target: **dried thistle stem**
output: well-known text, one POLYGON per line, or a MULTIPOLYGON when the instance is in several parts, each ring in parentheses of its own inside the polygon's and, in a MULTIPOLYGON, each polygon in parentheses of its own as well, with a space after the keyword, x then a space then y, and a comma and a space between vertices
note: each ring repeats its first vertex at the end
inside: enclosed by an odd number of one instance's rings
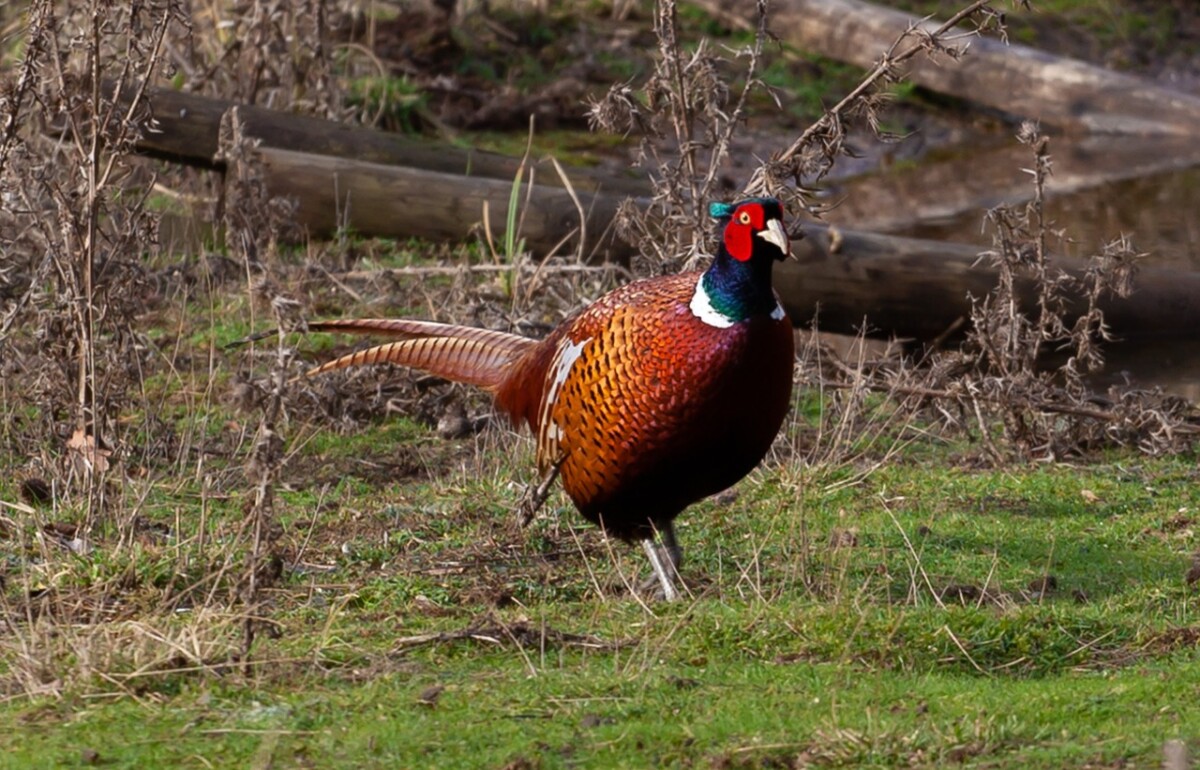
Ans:
MULTIPOLYGON (((770 163, 759 168, 744 189, 747 195, 771 194, 775 185, 772 181, 772 169, 792 164, 801 153, 818 142, 828 145, 822 149, 826 159, 825 169, 832 167, 832 161, 840 151, 840 139, 830 144, 823 140, 830 135, 841 136, 844 117, 853 107, 862 103, 881 81, 896 79, 898 66, 922 52, 930 49, 947 51, 951 50, 941 44, 941 38, 960 23, 990 6, 993 0, 977 0, 956 13, 932 32, 926 32, 916 25, 911 25, 888 48, 873 68, 851 92, 830 108, 770 163), (910 47, 898 52, 902 44, 917 36, 923 38, 910 47)), ((954 49, 956 55, 962 51, 954 49)))

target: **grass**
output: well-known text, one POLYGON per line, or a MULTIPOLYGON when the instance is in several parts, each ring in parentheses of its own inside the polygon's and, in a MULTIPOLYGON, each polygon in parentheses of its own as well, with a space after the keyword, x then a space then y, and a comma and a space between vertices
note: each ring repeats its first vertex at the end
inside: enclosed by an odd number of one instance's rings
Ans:
POLYGON ((350 83, 346 99, 348 105, 361 108, 371 117, 372 124, 389 131, 408 134, 419 133, 426 120, 423 114, 427 109, 425 96, 419 87, 410 82, 408 77, 374 76, 360 78, 350 83))
MULTIPOLYGON (((1197 741, 1200 619, 1194 590, 1185 583, 1200 502, 1195 456, 1152 458, 1116 452, 1073 464, 986 467, 977 446, 928 427, 918 434, 897 427, 886 398, 867 399, 864 427, 836 440, 829 403, 811 390, 798 390, 792 420, 769 461, 729 494, 694 505, 678 522, 691 598, 677 605, 642 605, 626 588, 646 574, 642 555, 583 524, 560 493, 526 532, 516 528, 512 512, 533 465, 531 442, 498 425, 450 442, 433 435, 426 405, 452 396, 443 386, 423 393, 405 374, 371 371, 340 380, 345 400, 381 404, 376 414, 347 423, 310 406, 331 383, 296 384, 285 427, 288 459, 278 479, 270 549, 282 567, 263 589, 262 624, 248 673, 242 662, 244 534, 250 491, 242 473, 253 415, 228 399, 232 370, 264 361, 213 344, 245 333, 246 294, 231 284, 212 288, 176 320, 124 421, 124 436, 135 450, 86 553, 72 553, 55 528, 83 520, 83 499, 68 498, 53 506, 18 501, 30 468, 19 438, 41 422, 32 412, 6 437, 0 481, 4 633, 0 640, 0 766, 628 767, 971 766, 1156 766, 1166 739, 1197 741)), ((298 297, 355 316, 368 311, 297 267, 279 266, 298 297)), ((423 306, 393 283, 398 305, 423 306)), ((317 337, 298 342, 308 352, 329 343, 317 337)), ((394 247, 356 245, 363 257, 394 247)), ((412 296, 429 291, 414 274, 412 296)))
MULTIPOLYGON (((776 98, 780 99, 786 114, 797 125, 805 125, 821 116, 825 107, 832 105, 860 82, 865 72, 861 68, 802 50, 780 42, 768 47, 758 78, 774 93, 754 92, 755 113, 772 113, 776 98)), ((750 46, 754 39, 753 30, 731 29, 722 21, 700 6, 684 3, 679 6, 680 24, 685 37, 690 40, 706 38, 732 50, 750 46)))
POLYGON ((966 691, 961 678, 940 673, 914 674, 891 672, 875 675, 829 664, 720 663, 700 666, 665 660, 650 672, 592 665, 574 656, 547 662, 534 676, 512 664, 512 656, 481 652, 466 656, 443 651, 410 663, 411 673, 384 675, 354 686, 315 683, 316 690, 304 692, 267 686, 251 694, 218 686, 183 690, 168 707, 131 702, 74 710, 47 709, 36 716, 43 729, 29 730, 6 754, 13 767, 74 765, 88 748, 112 766, 146 766, 214 766, 437 767, 676 766, 699 761, 720 767, 785 767, 806 757, 815 764, 846 767, 993 763, 1002 758, 1025 767, 1058 767, 1146 760, 1179 725, 1197 717, 1193 688, 1161 668, 1069 677, 1070 693, 1033 681, 975 680, 966 691), (116 742, 111 738, 139 725, 138 739, 116 742), (431 687, 443 687, 432 706, 421 698, 431 687), (52 749, 63 736, 70 736, 70 748, 52 749))
MULTIPOLYGON (((510 523, 517 492, 506 484, 530 465, 528 442, 499 429, 447 443, 401 417, 341 435, 314 427, 285 470, 279 504, 280 552, 299 559, 270 590, 271 638, 260 638, 249 677, 236 663, 238 627, 228 612, 186 601, 163 615, 164 599, 195 579, 200 492, 161 475, 151 482, 143 515, 171 533, 122 550, 101 538, 87 556, 35 558, 33 525, 4 540, 8 608, 40 606, 22 596, 27 588, 60 598, 100 594, 117 607, 111 621, 50 626, 29 614, 2 649, 0 676, 10 697, 0 708, 0 766, 103 766, 526 767, 701 766, 732 767, 964 765, 1030 767, 1154 765, 1167 738, 1200 739, 1198 605, 1184 578, 1197 508, 1195 459, 1115 455, 1087 464, 973 470, 971 446, 921 439, 855 484, 855 467, 832 463, 806 467, 793 459, 821 406, 809 393, 776 459, 741 484, 734 499, 698 503, 679 522, 693 600, 643 608, 623 586, 645 567, 635 549, 605 542, 555 498, 556 512, 521 534, 510 523), (31 696, 16 682, 36 668, 56 695, 31 696)), ((237 493, 208 505, 209 543, 218 543, 242 515, 237 493)), ((4 481, 0 499, 17 499, 12 481, 4 481)))

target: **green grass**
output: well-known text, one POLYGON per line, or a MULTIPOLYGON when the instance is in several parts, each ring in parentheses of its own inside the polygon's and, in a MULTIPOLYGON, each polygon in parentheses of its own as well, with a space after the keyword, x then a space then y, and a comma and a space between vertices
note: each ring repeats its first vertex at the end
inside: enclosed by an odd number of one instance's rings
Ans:
MULTIPOLYGON (((87 756, 108 766, 520 767, 707 766, 731 767, 967 765, 1046 768, 1122 762, 1153 767, 1167 738, 1200 739, 1198 607, 1184 580, 1197 506, 1195 459, 1115 455, 1090 464, 971 470, 959 462, 972 447, 918 442, 856 484, 852 466, 776 463, 752 474, 732 501, 698 503, 679 522, 694 600, 644 609, 622 586, 644 569, 639 553, 619 544, 610 549, 556 497, 559 512, 520 534, 509 523, 516 492, 503 483, 528 466, 528 447, 501 433, 447 444, 400 418, 342 437, 318 431, 293 461, 300 468, 316 457, 335 471, 346 463, 380 464, 405 451, 444 451, 428 475, 388 481, 385 476, 286 477, 278 512, 288 546, 309 540, 306 560, 330 571, 289 573, 272 592, 269 614, 279 633, 256 643, 259 668, 247 679, 239 669, 143 668, 113 652, 106 672, 79 659, 101 632, 85 625, 59 631, 74 650, 54 659, 60 675, 74 676, 61 698, 21 697, 11 678, 26 665, 7 646, 0 673, 14 697, 0 707, 0 766, 77 766, 87 756), (438 632, 453 635, 475 625, 484 636, 404 647, 396 639, 438 632), (1045 595, 1030 586, 1049 575, 1055 580, 1045 595), (558 635, 586 636, 582 646, 558 635)), ((239 626, 155 614, 153 599, 198 577, 180 572, 169 543, 112 553, 105 548, 60 566, 58 591, 105 587, 137 608, 132 618, 104 628, 117 639, 143 640, 138 622, 172 639, 191 625, 237 640, 239 626)), ((151 496, 145 516, 194 528, 195 502, 185 494, 151 496)), ((242 516, 237 496, 210 507, 214 536, 242 516)), ((7 601, 20 602, 20 581, 9 577, 7 601)), ((820 409, 805 396, 806 421, 820 409)))
POLYGON ((348 105, 360 108, 363 114, 370 117, 377 126, 393 132, 413 134, 421 131, 425 121, 424 112, 427 108, 427 96, 405 76, 371 76, 356 79, 349 83, 346 100, 348 105))
POLYGON ((505 655, 443 651, 410 663, 411 673, 389 673, 358 685, 314 683, 316 690, 265 688, 249 693, 219 685, 184 689, 167 704, 140 705, 134 702, 46 709, 36 716, 40 728, 8 733, 6 759, 12 767, 77 766, 83 749, 95 750, 108 766, 216 766, 427 767, 557 767, 635 767, 704 764, 740 767, 786 767, 804 753, 824 765, 847 767, 1009 763, 1026 767, 1058 767, 1132 760, 1135 766, 1149 766, 1164 737, 1187 733, 1181 726, 1199 717, 1194 688, 1183 677, 1199 673, 1194 660, 1108 674, 1073 675, 1052 689, 1043 682, 976 679, 966 689, 960 677, 939 673, 868 672, 831 664, 716 663, 699 666, 672 660, 658 662, 653 669, 616 670, 573 655, 536 666, 536 677, 505 655), (421 692, 434 685, 445 687, 433 707, 420 703, 421 692))
POLYGON ((546 767, 668 766, 694 763, 757 767, 787 766, 803 754, 834 766, 935 766, 956 763, 1046 768, 1131 760, 1135 766, 1151 766, 1165 738, 1192 738, 1200 714, 1194 684, 1200 671, 1194 651, 1165 656, 1134 666, 1032 679, 977 675, 935 666, 912 669, 879 667, 847 661, 766 658, 738 649, 731 640, 772 633, 785 637, 806 619, 802 607, 775 603, 742 609, 699 607, 664 614, 651 623, 619 607, 607 613, 654 627, 658 637, 623 655, 528 648, 523 654, 488 643, 445 645, 404 658, 367 660, 357 673, 349 660, 343 676, 300 675, 288 680, 239 685, 220 682, 185 683, 143 704, 129 698, 114 703, 71 701, 22 708, 0 742, 10 767, 75 766, 83 749, 95 750, 108 766, 263 766, 264 761, 325 767, 500 767, 520 760, 546 767), (433 686, 443 687, 433 706, 421 702, 433 686), (685 612, 709 620, 689 623, 685 612))
MULTIPOLYGON (((1118 451, 1069 464, 986 467, 980 447, 929 425, 920 433, 896 433, 896 407, 880 395, 866 399, 852 434, 832 444, 831 402, 810 389, 798 391, 792 420, 770 459, 726 496, 694 505, 678 520, 690 597, 679 605, 641 604, 627 589, 647 574, 641 551, 602 539, 557 493, 530 528, 519 531, 511 514, 533 469, 531 442, 498 425, 465 440, 440 440, 416 407, 344 422, 312 406, 333 382, 295 383, 281 426, 288 460, 278 475, 268 548, 285 568, 263 588, 251 673, 241 665, 248 516, 254 496, 244 468, 261 408, 238 407, 229 396, 240 366, 262 377, 272 357, 218 347, 248 332, 249 292, 233 281, 172 310, 159 308, 153 326, 165 329, 118 427, 121 447, 89 553, 71 553, 49 528, 83 521, 87 500, 77 491, 55 505, 0 509, 0 767, 268 767, 609 767, 976 766, 980 767, 1157 766, 1165 739, 1198 742, 1200 606, 1186 580, 1200 507, 1195 455, 1153 459, 1118 451)), ((0 500, 21 506, 20 482, 37 473, 64 482, 30 457, 56 458, 62 443, 39 432, 46 418, 13 382, 0 468, 0 500)), ((347 396, 437 405, 450 393, 407 387, 404 375, 376 372, 345 381, 347 396)), ((397 314, 369 296, 359 301, 295 268, 293 294, 340 315, 397 314)), ((356 242, 359 260, 421 265, 420 244, 356 242)), ((426 309, 423 278, 416 274, 386 302, 426 309)), ((305 356, 343 341, 316 335, 294 340, 305 356)))
MULTIPOLYGON (((751 114, 775 114, 778 110, 775 99, 779 99, 785 113, 798 125, 816 120, 826 107, 831 106, 860 82, 865 73, 861 68, 777 42, 771 42, 764 47, 764 54, 759 66, 758 78, 775 93, 775 97, 760 89, 751 96, 751 114)), ((714 49, 720 53, 722 46, 734 49, 751 46, 755 40, 753 30, 732 29, 706 9, 686 3, 679 7, 680 25, 686 39, 693 40, 703 37, 715 43, 714 49)), ((739 90, 742 86, 739 69, 744 67, 745 61, 741 59, 732 71, 737 73, 733 87, 739 90)))

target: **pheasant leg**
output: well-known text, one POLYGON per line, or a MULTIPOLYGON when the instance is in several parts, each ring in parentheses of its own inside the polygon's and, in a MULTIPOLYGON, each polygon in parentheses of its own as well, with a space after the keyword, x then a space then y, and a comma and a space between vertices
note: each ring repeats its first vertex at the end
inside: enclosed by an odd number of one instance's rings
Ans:
MULTIPOLYGON (((648 538, 641 541, 654 572, 661 586, 665 600, 669 602, 678 600, 679 596, 671 575, 673 571, 669 558, 665 559, 652 538, 648 538)), ((653 585, 653 578, 649 582, 653 585)))
POLYGON ((549 497, 550 489, 560 472, 561 463, 555 463, 543 477, 538 485, 527 487, 521 501, 518 505, 518 518, 520 526, 523 529, 531 523, 537 512, 549 497))
POLYGON ((669 558, 672 568, 672 578, 678 578, 682 561, 682 550, 678 543, 672 522, 668 522, 662 529, 660 534, 662 542, 663 548, 669 558))
POLYGON ((655 574, 641 585, 643 591, 653 587, 656 578, 659 583, 663 597, 667 602, 679 600, 679 593, 675 583, 679 576, 678 571, 682 561, 682 551, 678 544, 672 524, 668 523, 660 532, 661 546, 652 538, 642 539, 642 544, 655 574))

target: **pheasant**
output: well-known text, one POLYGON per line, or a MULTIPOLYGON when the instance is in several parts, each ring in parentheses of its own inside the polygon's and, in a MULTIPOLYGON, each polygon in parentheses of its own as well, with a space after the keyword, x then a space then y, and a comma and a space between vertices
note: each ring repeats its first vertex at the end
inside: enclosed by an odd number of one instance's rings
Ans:
POLYGON ((534 432, 542 495, 557 475, 580 514, 613 537, 642 543, 667 601, 679 597, 674 584, 682 559, 672 521, 690 504, 732 486, 760 463, 780 428, 790 402, 794 353, 792 327, 771 286, 772 264, 790 253, 781 204, 773 198, 751 198, 734 204, 712 203, 710 211, 722 230, 717 254, 709 269, 642 280, 617 288, 567 319, 540 341, 491 330, 420 321, 383 319, 337 320, 308 323, 312 331, 382 334, 400 339, 330 361, 308 371, 309 376, 342 368, 386 362, 411 367, 491 392, 496 409, 534 432))

